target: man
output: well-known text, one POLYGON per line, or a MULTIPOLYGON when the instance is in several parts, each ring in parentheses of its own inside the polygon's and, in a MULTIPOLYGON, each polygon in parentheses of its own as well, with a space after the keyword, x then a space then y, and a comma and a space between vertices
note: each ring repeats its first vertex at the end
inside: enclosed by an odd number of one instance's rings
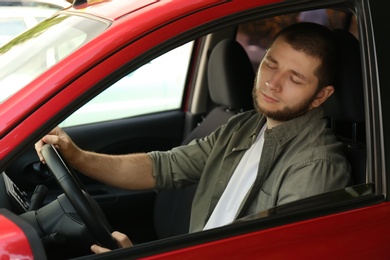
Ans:
MULTIPOLYGON (((151 152, 147 154, 107 155, 84 151, 77 147, 61 129, 57 128, 36 144, 36 149, 42 161, 40 150, 44 143, 55 144, 64 158, 76 169, 93 178, 113 186, 129 189, 173 189, 183 187, 192 183, 199 183, 192 206, 190 232, 194 232, 229 224, 237 218, 302 198, 346 187, 350 180, 350 167, 342 152, 342 147, 328 128, 321 106, 334 91, 332 84, 337 66, 337 49, 334 36, 326 27, 311 23, 298 23, 284 29, 278 33, 266 53, 260 65, 253 91, 253 98, 256 109, 236 116, 205 138, 193 141, 189 145, 177 147, 167 152, 151 152)), ((127 236, 114 231, 113 236, 121 246, 132 246, 127 236)), ((96 254, 108 250, 95 245, 91 248, 96 254)))

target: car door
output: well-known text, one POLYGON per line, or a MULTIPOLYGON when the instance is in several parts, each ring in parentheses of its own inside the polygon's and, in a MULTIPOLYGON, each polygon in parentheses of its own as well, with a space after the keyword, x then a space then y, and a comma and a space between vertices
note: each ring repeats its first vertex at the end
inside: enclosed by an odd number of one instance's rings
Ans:
MULTIPOLYGON (((382 108, 379 103, 381 98, 376 91, 378 84, 375 77, 377 74, 376 65, 369 62, 375 60, 374 46, 380 46, 385 42, 380 34, 381 44, 375 45, 372 41, 372 31, 367 29, 374 27, 375 32, 385 25, 379 25, 382 20, 384 12, 377 6, 375 1, 367 2, 362 6, 355 2, 356 13, 351 12, 358 17, 358 30, 363 63, 362 68, 363 78, 360 83, 364 82, 366 109, 363 113, 363 117, 370 122, 370 126, 364 124, 353 124, 352 129, 358 127, 358 132, 353 132, 352 139, 356 133, 359 135, 358 142, 353 145, 364 148, 363 157, 356 157, 350 161, 352 165, 363 172, 362 182, 355 182, 354 185, 341 190, 323 194, 261 212, 245 219, 240 220, 232 225, 192 234, 186 236, 149 244, 149 246, 128 249, 123 252, 114 252, 110 255, 118 258, 150 256, 157 258, 169 259, 188 258, 193 259, 227 257, 294 259, 309 259, 313 258, 328 259, 332 257, 345 258, 351 257, 364 259, 372 257, 378 259, 385 259, 389 257, 388 235, 389 225, 387 219, 389 212, 389 205, 387 197, 385 171, 382 167, 383 159, 387 158, 382 152, 383 145, 381 122, 386 118, 379 115, 382 108), (370 15, 374 16, 375 25, 371 24, 370 15), (376 12, 370 13, 370 7, 376 12), (367 93, 371 97, 368 102, 367 93), (373 111, 378 116, 372 116, 373 111)), ((346 136, 337 131, 347 132, 347 139, 351 138, 350 126, 341 126, 336 132, 337 136, 344 142, 346 136)), ((381 72, 382 85, 386 82, 388 77, 381 72)), ((340 2, 339 9, 351 11, 340 2)), ((379 59, 383 65, 387 53, 379 59)), ((355 148, 347 142, 347 148, 355 148)), ((385 50, 383 45, 379 53, 385 50)), ((358 95, 354 92, 349 95, 358 95)), ((309 8, 302 5, 303 9, 309 8)))
MULTIPOLYGON (((387 199, 385 171, 383 160, 387 160, 383 148, 388 142, 382 142, 382 138, 388 127, 386 121, 380 116, 381 112, 385 113, 387 104, 383 104, 383 111, 379 103, 380 99, 376 90, 379 84, 372 75, 377 75, 376 65, 369 62, 376 60, 374 39, 381 39, 379 54, 384 55, 378 60, 384 65, 386 54, 383 47, 385 42, 379 33, 373 38, 369 29, 372 25, 377 31, 385 11, 376 5, 369 6, 369 0, 362 6, 352 0, 357 15, 362 39, 360 47, 364 56, 363 71, 364 77, 371 80, 365 83, 366 120, 372 124, 367 128, 368 134, 364 136, 364 146, 367 150, 367 166, 363 170, 367 180, 358 189, 354 187, 301 201, 265 212, 260 213, 251 219, 229 226, 176 238, 120 251, 107 256, 124 259, 160 254, 156 257, 181 257, 190 256, 194 258, 226 256, 249 257, 265 256, 287 258, 293 254, 297 258, 303 255, 314 258, 320 256, 329 258, 335 254, 342 256, 359 256, 359 252, 363 251, 366 245, 370 246, 366 253, 370 250, 386 256, 389 226, 386 220, 389 210, 387 199), (371 24, 370 15, 374 15, 375 24, 371 24), (370 14, 370 6, 377 14, 370 14)), ((111 153, 118 153, 157 149, 168 149, 172 145, 179 144, 185 130, 187 105, 190 99, 186 96, 178 109, 100 122, 71 126, 65 126, 69 111, 62 111, 52 122, 63 122, 66 130, 82 148, 111 153), (158 144, 150 140, 158 140, 158 144)), ((128 192, 115 190, 81 177, 89 190, 99 201, 111 219, 115 228, 135 236, 131 237, 136 243, 144 240, 143 234, 150 238, 152 231, 144 228, 151 225, 150 218, 142 219, 143 225, 126 229, 125 225, 129 226, 133 225, 134 214, 140 214, 139 218, 145 217, 141 211, 150 209, 154 198, 153 191, 128 192), (109 215, 118 209, 120 203, 122 218, 116 218, 109 215), (137 205, 141 207, 130 208, 137 205)), ((105 89, 107 84, 111 86, 121 78, 125 77, 158 56, 164 51, 157 51, 148 58, 145 53, 143 61, 138 61, 137 66, 132 63, 123 66, 103 80, 96 83, 96 90, 105 89)), ((268 16, 299 10, 307 10, 315 6, 319 8, 329 7, 327 3, 311 2, 306 5, 304 3, 279 5, 267 13, 260 12, 256 14, 268 16)), ((17 161, 18 167, 23 164, 34 170, 38 167, 35 153, 31 149, 30 157, 35 159, 28 163, 17 161)), ((98 67, 73 83, 81 85, 99 72, 98 67)), ((386 93, 387 77, 381 68, 380 73, 382 93, 386 93)), ((88 93, 76 100, 74 106, 94 96, 98 97, 96 93, 88 93)), ((248 20, 255 20, 254 11, 247 11, 248 20)), ((341 0, 337 8, 351 10, 341 0)), ((189 81, 185 84, 186 94, 191 93, 189 81)), ((119 57, 128 54, 124 48, 119 57)), ((237 22, 240 18, 227 20, 237 22)), ((111 63, 117 61, 112 57, 111 63)))

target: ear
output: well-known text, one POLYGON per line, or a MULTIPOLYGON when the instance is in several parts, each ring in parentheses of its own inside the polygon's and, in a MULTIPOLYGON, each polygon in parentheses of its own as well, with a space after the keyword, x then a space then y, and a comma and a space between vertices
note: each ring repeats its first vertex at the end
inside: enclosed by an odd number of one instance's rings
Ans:
POLYGON ((334 87, 332 86, 327 86, 325 87, 324 87, 318 92, 316 97, 315 98, 312 103, 312 107, 314 108, 318 107, 326 101, 328 97, 330 97, 334 92, 334 87))

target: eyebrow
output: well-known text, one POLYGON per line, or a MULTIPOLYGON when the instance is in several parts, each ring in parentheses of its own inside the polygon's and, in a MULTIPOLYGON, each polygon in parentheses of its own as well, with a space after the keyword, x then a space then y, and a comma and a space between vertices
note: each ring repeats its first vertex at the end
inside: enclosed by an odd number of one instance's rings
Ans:
POLYGON ((278 63, 277 60, 272 57, 272 55, 268 55, 270 54, 266 55, 265 54, 264 59, 272 62, 277 64, 278 63))

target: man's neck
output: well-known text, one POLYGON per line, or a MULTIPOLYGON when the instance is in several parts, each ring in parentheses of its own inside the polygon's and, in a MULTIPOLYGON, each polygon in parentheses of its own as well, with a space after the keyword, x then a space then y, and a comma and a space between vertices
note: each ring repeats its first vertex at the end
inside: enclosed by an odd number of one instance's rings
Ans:
MULTIPOLYGON (((267 119, 267 129, 272 129, 272 128, 277 126, 285 122, 286 121, 279 121, 272 119, 268 117, 266 117, 267 119)), ((312 106, 310 109, 309 109, 304 113, 300 115, 303 115, 310 111, 314 109, 312 106)))
POLYGON ((267 127, 267 129, 272 129, 272 128, 277 126, 281 124, 282 123, 283 123, 282 121, 278 121, 271 119, 267 117, 267 123, 266 121, 267 127))

